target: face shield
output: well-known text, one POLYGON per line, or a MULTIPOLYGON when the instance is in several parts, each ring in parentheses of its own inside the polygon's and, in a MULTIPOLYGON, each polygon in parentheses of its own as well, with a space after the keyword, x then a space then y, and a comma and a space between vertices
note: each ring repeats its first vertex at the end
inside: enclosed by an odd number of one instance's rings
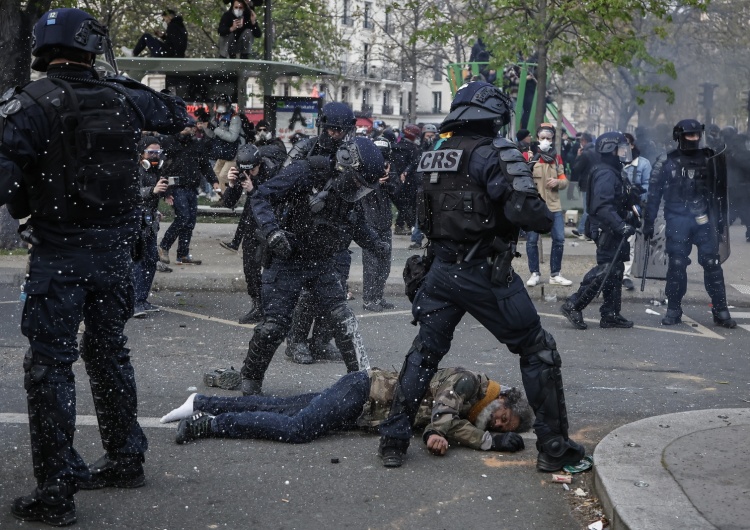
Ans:
POLYGON ((630 164, 633 160, 633 156, 631 148, 628 143, 620 143, 617 147, 616 153, 618 158, 620 162, 624 165, 630 164))

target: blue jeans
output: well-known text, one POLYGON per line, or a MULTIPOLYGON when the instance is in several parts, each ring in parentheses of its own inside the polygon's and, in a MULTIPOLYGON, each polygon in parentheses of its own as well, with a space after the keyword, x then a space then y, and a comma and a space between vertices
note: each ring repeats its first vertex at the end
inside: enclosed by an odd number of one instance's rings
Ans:
POLYGON ((585 227, 585 223, 587 219, 588 215, 586 204, 587 204, 587 193, 581 190, 581 195, 583 203, 583 212, 577 228, 577 230, 580 234, 584 234, 585 227))
POLYGON ((173 203, 173 207, 175 214, 175 218, 172 224, 165 233, 160 245, 162 249, 168 251, 177 239, 178 242, 177 251, 177 258, 181 258, 189 256, 189 248, 193 230, 196 224, 197 210, 197 196, 195 190, 183 188, 174 188, 172 191, 173 203))
MULTIPOLYGON (((550 254, 550 264, 551 276, 557 276, 561 271, 561 266, 564 249, 564 220, 562 211, 557 212, 553 212, 554 219, 551 232, 552 244, 550 254)), ((538 245, 539 234, 535 232, 527 232, 527 237, 526 248, 529 268, 530 272, 540 273, 538 245)))
POLYGON ((309 442, 332 431, 356 428, 356 421, 369 397, 370 383, 367 372, 357 371, 344 376, 332 386, 322 392, 288 397, 258 396, 222 397, 197 395, 194 402, 194 409, 216 415, 215 426, 220 437, 254 439, 265 439, 296 444, 309 442))
POLYGON ((144 254, 141 260, 134 263, 132 271, 132 276, 134 291, 136 305, 142 304, 147 300, 155 274, 158 259, 157 244, 157 235, 153 231, 149 229, 146 234, 144 244, 144 254))

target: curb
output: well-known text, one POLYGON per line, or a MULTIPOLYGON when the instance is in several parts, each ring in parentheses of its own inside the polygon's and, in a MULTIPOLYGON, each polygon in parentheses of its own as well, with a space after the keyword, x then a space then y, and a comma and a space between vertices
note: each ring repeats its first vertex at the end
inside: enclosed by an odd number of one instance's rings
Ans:
POLYGON ((594 488, 601 501, 612 530, 643 530, 673 528, 706 529, 715 530, 715 526, 705 519, 692 503, 665 465, 664 454, 669 445, 680 438, 693 433, 721 428, 729 425, 750 425, 750 408, 734 408, 683 412, 651 417, 622 426, 608 434, 598 445, 594 452, 594 488), (717 415, 726 415, 729 419, 723 422, 717 419, 717 415))

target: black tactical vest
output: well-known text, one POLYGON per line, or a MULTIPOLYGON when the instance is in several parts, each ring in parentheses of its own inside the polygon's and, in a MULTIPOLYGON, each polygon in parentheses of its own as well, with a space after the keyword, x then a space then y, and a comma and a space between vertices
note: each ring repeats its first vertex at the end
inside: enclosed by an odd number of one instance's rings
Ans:
POLYGON ((669 172, 667 176, 666 189, 664 193, 665 201, 674 202, 685 202, 708 197, 711 186, 711 175, 706 154, 703 152, 694 156, 685 156, 678 151, 674 151, 668 155, 672 163, 669 167, 669 172))
POLYGON ((484 188, 476 183, 470 176, 468 171, 471 155, 478 147, 492 143, 492 138, 476 136, 455 136, 444 141, 437 150, 424 152, 416 170, 421 173, 423 190, 418 196, 417 207, 418 225, 428 238, 436 240, 445 239, 460 243, 471 243, 486 235, 497 232, 500 224, 491 199, 484 188))
POLYGON ((76 88, 61 79, 45 78, 26 85, 19 97, 25 106, 36 104, 41 106, 49 120, 51 134, 46 151, 39 159, 35 167, 25 168, 24 183, 31 215, 36 218, 63 222, 105 219, 131 211, 140 202, 139 183, 139 159, 137 146, 139 128, 136 122, 136 113, 123 90, 115 88, 111 83, 95 82, 81 86, 74 81, 76 88))

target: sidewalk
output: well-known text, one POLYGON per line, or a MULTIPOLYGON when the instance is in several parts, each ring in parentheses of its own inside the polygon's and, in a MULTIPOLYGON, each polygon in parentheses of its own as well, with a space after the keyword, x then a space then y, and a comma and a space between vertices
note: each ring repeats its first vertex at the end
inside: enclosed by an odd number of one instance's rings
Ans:
MULTIPOLYGON (((242 271, 241 254, 229 251, 219 246, 219 240, 232 238, 236 224, 198 223, 194 231, 191 246, 191 254, 204 262, 198 266, 172 266, 174 273, 156 273, 154 288, 175 291, 205 290, 218 291, 245 291, 246 287, 242 271)), ((570 236, 570 228, 566 228, 567 237, 564 254, 562 275, 574 282, 568 287, 548 285, 550 238, 544 238, 544 261, 541 265, 543 283, 529 290, 533 300, 540 300, 555 295, 559 301, 576 290, 585 273, 595 265, 595 245, 570 236)), ((731 231, 732 255, 723 265, 729 305, 737 307, 750 307, 750 244, 745 242, 743 226, 732 226, 731 231)), ((393 236, 393 263, 386 287, 386 296, 404 296, 402 271, 408 257, 420 251, 408 250, 410 241, 408 236, 393 236)), ((688 269, 688 290, 683 300, 687 303, 709 304, 709 299, 703 285, 703 272, 695 254, 691 257, 693 263, 688 269)), ((26 257, 21 254, 16 256, 0 256, 0 284, 11 284, 21 286, 24 276, 26 257)), ((640 292, 640 279, 634 278, 635 291, 623 291, 623 300, 664 300, 664 282, 659 280, 647 280, 644 292, 640 292)), ((361 295, 362 285, 362 261, 360 248, 352 244, 352 263, 349 281, 350 290, 361 295)), ((525 242, 519 242, 519 252, 525 255, 513 261, 514 268, 525 282, 529 275, 525 251, 525 242)), ((164 233, 169 224, 164 222, 159 235, 164 233)), ((174 262, 176 246, 172 248, 170 256, 174 262)))
POLYGON ((693 411, 656 416, 625 425, 613 431, 598 444, 594 453, 595 488, 613 530, 750 528, 750 448, 747 443, 750 432, 750 408, 693 411))

